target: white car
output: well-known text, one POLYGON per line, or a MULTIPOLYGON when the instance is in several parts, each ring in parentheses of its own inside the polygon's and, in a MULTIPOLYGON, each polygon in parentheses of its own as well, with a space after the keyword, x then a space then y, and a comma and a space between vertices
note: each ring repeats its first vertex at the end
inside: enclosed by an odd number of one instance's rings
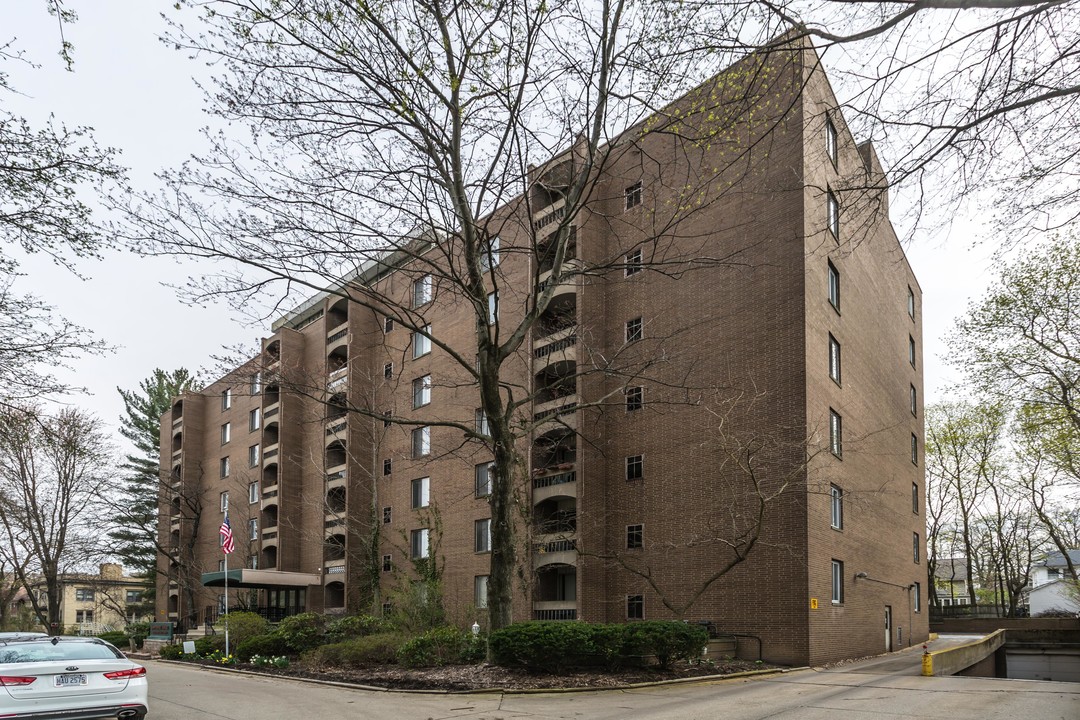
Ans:
POLYGON ((62 637, 47 637, 34 639, 0 640, 0 720, 87 720, 99 718, 142 719, 148 711, 146 669, 130 660, 114 646, 98 638, 62 637))

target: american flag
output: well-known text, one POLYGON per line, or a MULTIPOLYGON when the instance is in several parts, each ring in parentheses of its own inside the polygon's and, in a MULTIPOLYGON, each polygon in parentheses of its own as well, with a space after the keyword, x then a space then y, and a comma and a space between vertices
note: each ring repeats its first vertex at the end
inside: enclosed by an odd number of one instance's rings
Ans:
POLYGON ((231 554, 235 549, 231 527, 229 521, 228 516, 226 515, 219 531, 221 538, 221 545, 222 549, 225 554, 231 554))

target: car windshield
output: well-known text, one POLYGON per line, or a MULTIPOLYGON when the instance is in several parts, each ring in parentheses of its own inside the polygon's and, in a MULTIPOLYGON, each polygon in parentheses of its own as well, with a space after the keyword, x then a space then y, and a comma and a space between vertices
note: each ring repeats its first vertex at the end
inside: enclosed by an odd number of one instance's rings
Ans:
POLYGON ((14 643, 0 646, 0 663, 22 663, 56 661, 105 659, 116 659, 125 657, 120 652, 105 644, 92 642, 61 642, 54 644, 50 642, 14 643))

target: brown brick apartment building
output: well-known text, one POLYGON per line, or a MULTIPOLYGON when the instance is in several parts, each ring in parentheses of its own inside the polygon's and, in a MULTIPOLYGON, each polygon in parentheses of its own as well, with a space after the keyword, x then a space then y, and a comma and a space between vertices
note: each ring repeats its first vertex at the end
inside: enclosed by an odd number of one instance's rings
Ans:
MULTIPOLYGON (((921 294, 888 219, 887 188, 874 149, 852 138, 813 49, 803 45, 749 57, 618 138, 577 211, 568 212, 564 178, 576 150, 531 173, 529 191, 492 215, 500 246, 489 277, 499 293, 491 309, 497 327, 512 328, 539 290, 554 282, 551 304, 503 373, 505 393, 529 400, 519 412, 521 462, 516 487, 520 571, 515 579, 514 618, 619 622, 641 618, 712 620, 720 630, 760 637, 765 659, 792 664, 818 663, 908 646, 926 639, 924 544, 921 294), (554 278, 545 237, 566 232, 572 258, 554 278)), ((456 622, 483 621, 491 518, 485 472, 492 450, 462 427, 484 434, 475 380, 467 370, 476 352, 477 313, 442 272, 457 261, 436 241, 419 255, 389 253, 303 305, 276 322, 258 357, 208 388, 179 398, 162 420, 163 534, 173 554, 163 558, 159 616, 192 622, 214 614, 223 581, 218 535, 227 495, 238 551, 230 557, 230 582, 240 600, 286 611, 378 611, 416 571, 416 558, 440 568, 446 608, 456 622), (368 307, 373 292, 387 300, 382 312, 368 307)))

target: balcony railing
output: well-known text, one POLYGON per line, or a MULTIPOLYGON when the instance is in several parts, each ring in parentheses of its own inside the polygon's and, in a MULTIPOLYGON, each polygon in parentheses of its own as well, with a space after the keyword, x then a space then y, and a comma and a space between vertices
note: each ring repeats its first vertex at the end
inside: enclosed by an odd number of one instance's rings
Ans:
POLYGON ((326 574, 345 574, 345 565, 338 565, 326 568, 326 574))
POLYGON ((538 213, 539 217, 534 222, 534 229, 538 231, 547 226, 557 222, 563 218, 566 213, 565 200, 559 200, 548 208, 544 208, 542 215, 538 213))
POLYGON ((576 471, 571 471, 552 475, 534 478, 533 483, 534 489, 542 488, 569 483, 576 482, 576 471))
POLYGON ((263 459, 266 460, 275 457, 279 454, 279 448, 275 447, 274 448, 267 450, 263 453, 263 459))
POLYGON ((541 412, 535 413, 533 417, 534 421, 539 421, 558 415, 570 414, 576 411, 577 403, 574 402, 545 410, 541 412))
POLYGON ((327 336, 327 345, 331 344, 345 337, 348 333, 348 327, 342 327, 342 329, 338 330, 327 336))
POLYGON ((544 543, 539 543, 534 545, 534 552, 539 553, 554 553, 576 551, 576 541, 572 539, 563 539, 544 543))
POLYGON ((541 610, 537 609, 533 611, 533 619, 545 621, 572 621, 577 619, 576 609, 541 610))
POLYGON ((278 492, 275 488, 275 490, 267 490, 262 493, 262 499, 265 500, 278 497, 278 492))
POLYGON ((262 540, 265 541, 276 540, 278 533, 275 531, 268 532, 262 532, 262 540))
POLYGON ((278 414, 280 410, 280 405, 276 403, 264 411, 263 415, 264 419, 274 416, 278 414))
POLYGON ((561 351, 571 347, 575 346, 577 342, 577 338, 575 334, 570 334, 568 336, 537 348, 534 351, 535 358, 542 359, 553 353, 561 351))
POLYGON ((340 471, 333 472, 326 475, 326 482, 329 483, 334 482, 338 480, 343 480, 346 476, 346 470, 338 470, 340 471))
POLYGON ((182 415, 179 417, 175 418, 172 422, 172 424, 173 428, 177 428, 178 426, 182 425, 183 419, 182 415))
POLYGON ((333 435, 346 429, 347 425, 347 421, 342 421, 326 428, 326 435, 333 435))

